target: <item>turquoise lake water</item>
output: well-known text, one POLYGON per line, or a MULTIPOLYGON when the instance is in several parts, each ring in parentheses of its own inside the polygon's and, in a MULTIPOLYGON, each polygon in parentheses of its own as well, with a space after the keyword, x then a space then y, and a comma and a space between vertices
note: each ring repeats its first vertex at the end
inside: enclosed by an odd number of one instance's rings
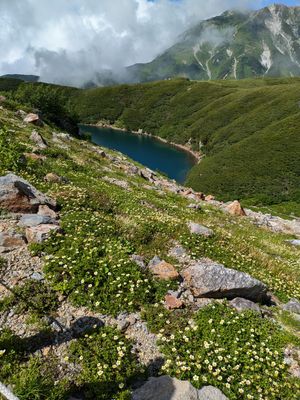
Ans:
POLYGON ((80 126, 81 133, 90 133, 92 142, 101 146, 118 151, 127 155, 134 160, 150 168, 155 171, 160 171, 166 174, 169 178, 174 179, 180 183, 184 182, 190 169, 195 165, 196 161, 194 157, 189 153, 166 143, 160 141, 153 137, 135 134, 130 132, 125 132, 113 129, 88 126, 80 126))

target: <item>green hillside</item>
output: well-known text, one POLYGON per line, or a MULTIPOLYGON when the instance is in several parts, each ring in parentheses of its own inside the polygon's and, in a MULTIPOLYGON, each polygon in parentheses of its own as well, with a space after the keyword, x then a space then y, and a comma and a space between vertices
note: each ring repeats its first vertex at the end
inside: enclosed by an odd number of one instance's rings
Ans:
POLYGON ((197 82, 181 79, 137 85, 122 85, 117 87, 92 89, 78 92, 72 102, 81 122, 94 123, 100 120, 105 120, 117 126, 132 130, 142 129, 147 132, 177 143, 184 144, 190 141, 194 150, 201 150, 205 156, 199 165, 195 166, 190 173, 187 184, 196 189, 208 193, 214 193, 219 199, 228 200, 233 198, 250 199, 250 203, 268 204, 300 200, 300 136, 299 132, 300 124, 300 79, 296 78, 273 79, 269 78, 252 80, 197 82))

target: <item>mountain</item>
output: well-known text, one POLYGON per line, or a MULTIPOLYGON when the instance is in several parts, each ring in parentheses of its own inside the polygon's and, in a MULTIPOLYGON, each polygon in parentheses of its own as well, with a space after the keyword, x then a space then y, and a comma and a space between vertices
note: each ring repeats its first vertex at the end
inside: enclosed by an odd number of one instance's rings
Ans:
POLYGON ((27 82, 38 82, 40 77, 36 75, 32 75, 14 74, 4 74, 6 75, 2 75, 1 78, 5 78, 16 79, 21 80, 27 82))
POLYGON ((221 15, 201 22, 184 33, 176 44, 149 63, 132 65, 128 70, 132 80, 137 82, 164 79, 176 76, 182 76, 197 80, 226 79, 240 79, 249 77, 268 76, 300 76, 300 7, 290 7, 274 4, 274 5, 252 12, 227 11, 221 15))

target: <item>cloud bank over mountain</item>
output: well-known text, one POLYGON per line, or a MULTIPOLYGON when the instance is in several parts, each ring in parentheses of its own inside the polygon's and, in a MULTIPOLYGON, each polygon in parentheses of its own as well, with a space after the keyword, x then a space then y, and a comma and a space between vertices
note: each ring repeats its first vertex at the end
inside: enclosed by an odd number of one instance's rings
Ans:
POLYGON ((39 74, 42 80, 79 86, 95 78, 100 70, 113 70, 117 75, 125 66, 140 62, 148 62, 173 43, 179 34, 200 20, 211 17, 231 8, 259 8, 263 1, 237 0, 212 0, 205 2, 197 0, 120 0, 116 1, 108 0, 21 0, 1 0, 0 5, 0 74, 13 73, 39 74))

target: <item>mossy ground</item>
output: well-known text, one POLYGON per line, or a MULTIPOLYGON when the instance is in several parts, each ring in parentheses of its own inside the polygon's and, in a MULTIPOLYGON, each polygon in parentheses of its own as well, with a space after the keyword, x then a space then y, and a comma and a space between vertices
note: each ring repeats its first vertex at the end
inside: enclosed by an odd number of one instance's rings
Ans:
MULTIPOLYGON (((287 343, 299 343, 297 328, 286 317, 274 315, 275 322, 260 318, 251 312, 240 316, 226 305, 207 308, 194 315, 188 309, 178 312, 170 312, 163 309, 161 302, 168 289, 174 287, 174 282, 163 282, 137 267, 130 259, 131 254, 141 254, 148 261, 155 255, 173 263, 179 270, 181 266, 167 255, 174 240, 180 243, 195 257, 209 257, 229 267, 244 271, 265 282, 277 297, 284 301, 292 297, 300 299, 299 284, 300 249, 289 246, 285 241, 289 236, 258 228, 246 219, 232 217, 205 203, 200 210, 188 209, 189 200, 167 191, 144 188, 146 181, 138 176, 130 176, 117 164, 100 156, 89 142, 76 139, 52 142, 52 129, 47 126, 38 129, 50 146, 38 153, 47 157, 44 161, 23 160, 22 154, 33 150, 34 144, 28 139, 33 128, 24 124, 10 111, 4 109, 0 112, 1 152, 0 171, 2 176, 9 170, 18 174, 42 191, 57 199, 60 207, 61 226, 64 232, 53 235, 44 245, 32 246, 32 252, 44 256, 48 290, 24 290, 27 298, 41 305, 38 312, 25 308, 21 300, 16 307, 38 317, 42 313, 55 313, 58 297, 67 298, 77 306, 83 305, 92 310, 114 315, 122 311, 130 312, 143 310, 142 314, 150 329, 161 334, 161 349, 167 360, 165 370, 173 376, 188 379, 198 387, 207 382, 219 386, 230 399, 294 399, 300 384, 291 379, 283 362, 283 350, 287 343), (210 239, 196 238, 190 235, 186 223, 190 221, 199 222, 213 229, 216 235, 210 239), (46 183, 43 178, 50 171, 67 178, 67 183, 46 183), (128 191, 102 179, 107 176, 128 182, 128 191), (263 356, 252 357, 256 345, 260 352, 263 341, 270 351, 264 351, 263 356), (171 348, 175 346, 179 353, 179 361, 171 348), (209 350, 203 345, 204 341, 209 342, 209 350), (235 372, 238 364, 240 380, 235 372), (219 356, 227 360, 225 365, 219 356), (179 373, 176 365, 180 362, 179 373), (241 339, 242 346, 236 342, 241 339)), ((30 355, 26 341, 5 330, 0 331, 0 380, 12 385, 20 399, 64 399, 74 391, 83 391, 87 398, 128 399, 132 380, 137 379, 145 368, 130 353, 132 343, 115 328, 96 328, 86 336, 75 340, 65 358, 79 365, 80 372, 69 381, 59 380, 53 357, 45 356, 42 363, 38 355, 30 355)), ((2 299, 1 311, 11 306, 13 299, 2 299)), ((122 155, 107 151, 122 161, 126 160, 122 155)))

